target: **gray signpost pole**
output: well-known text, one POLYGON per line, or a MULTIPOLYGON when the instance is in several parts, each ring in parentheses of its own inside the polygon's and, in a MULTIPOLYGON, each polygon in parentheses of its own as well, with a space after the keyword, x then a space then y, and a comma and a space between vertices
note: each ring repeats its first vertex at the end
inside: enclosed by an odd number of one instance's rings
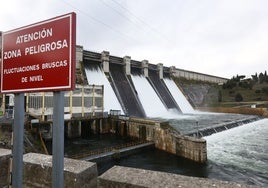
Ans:
POLYGON ((53 98, 54 102, 53 111, 53 132, 52 155, 53 153, 52 160, 53 164, 52 171, 52 187, 55 188, 63 188, 64 184, 64 132, 64 92, 62 91, 56 91, 58 92, 53 92, 53 98))
POLYGON ((17 188, 21 188, 22 186, 23 166, 23 146, 24 126, 24 113, 25 115, 24 108, 24 93, 19 93, 15 95, 14 118, 13 131, 13 150, 12 154, 13 154, 12 175, 12 187, 17 188))

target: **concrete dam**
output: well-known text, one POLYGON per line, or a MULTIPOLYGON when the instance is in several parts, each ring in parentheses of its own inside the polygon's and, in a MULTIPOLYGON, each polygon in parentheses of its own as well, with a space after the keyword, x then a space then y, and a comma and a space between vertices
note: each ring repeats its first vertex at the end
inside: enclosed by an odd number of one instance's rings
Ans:
POLYGON ((165 67, 161 64, 154 65, 145 60, 141 62, 131 60, 130 57, 121 58, 110 56, 108 52, 105 52, 101 54, 95 54, 84 52, 83 61, 83 65, 85 72, 87 82, 91 85, 104 85, 104 107, 105 111, 114 110, 121 110, 123 114, 132 117, 148 117, 163 113, 169 110, 173 110, 177 113, 187 113, 194 110, 186 99, 183 100, 179 99, 176 100, 178 92, 183 99, 183 94, 172 79, 172 73, 170 68, 165 67), (188 109, 185 111, 185 105, 188 109), (111 105, 108 103, 114 103, 111 105))

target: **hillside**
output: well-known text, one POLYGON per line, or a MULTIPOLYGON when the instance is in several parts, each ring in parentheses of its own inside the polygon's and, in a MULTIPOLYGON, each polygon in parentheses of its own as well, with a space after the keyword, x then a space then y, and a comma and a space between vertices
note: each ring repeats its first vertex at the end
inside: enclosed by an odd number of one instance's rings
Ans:
POLYGON ((236 76, 231 79, 226 83, 222 85, 213 84, 205 82, 193 80, 177 79, 179 78, 174 79, 177 84, 183 91, 186 96, 193 106, 198 107, 251 107, 252 105, 256 105, 256 107, 268 108, 268 77, 265 72, 263 75, 262 72, 259 76, 253 75, 251 79, 247 79, 243 76, 236 76))

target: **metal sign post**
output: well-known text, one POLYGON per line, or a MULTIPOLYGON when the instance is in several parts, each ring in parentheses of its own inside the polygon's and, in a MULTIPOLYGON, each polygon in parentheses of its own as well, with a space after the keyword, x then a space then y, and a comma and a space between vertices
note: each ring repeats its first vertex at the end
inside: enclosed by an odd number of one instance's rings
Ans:
POLYGON ((22 169, 23 163, 23 145, 24 125, 24 113, 25 115, 24 108, 24 93, 19 93, 15 95, 14 118, 13 131, 13 150, 12 154, 13 154, 12 174, 12 187, 17 188, 21 188, 22 186, 22 181, 23 167, 22 169))
POLYGON ((64 99, 63 90, 73 90, 75 87, 75 59, 76 29, 76 14, 73 12, 64 15, 9 31, 3 33, 2 38, 2 49, 0 67, 0 93, 15 93, 14 133, 12 179, 12 187, 19 188, 22 186, 23 163, 23 152, 24 108, 24 92, 54 91, 53 130, 53 178, 52 183, 54 188, 59 188, 63 187, 64 181, 63 177, 64 163, 64 99), (61 74, 59 77, 59 71, 61 74))
POLYGON ((52 151, 52 155, 53 153, 52 160, 53 164, 52 171, 52 187, 55 188, 63 188, 64 173, 64 93, 63 91, 59 91, 57 92, 53 92, 53 104, 54 102, 53 111, 53 130, 52 151))

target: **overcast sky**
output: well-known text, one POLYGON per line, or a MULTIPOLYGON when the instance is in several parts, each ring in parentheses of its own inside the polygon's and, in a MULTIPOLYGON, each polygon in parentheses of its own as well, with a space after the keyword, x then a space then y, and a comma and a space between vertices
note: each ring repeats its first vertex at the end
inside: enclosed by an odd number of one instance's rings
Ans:
POLYGON ((39 0, 9 0, 1 2, 0 13, 0 31, 7 31, 57 16, 71 12, 76 12, 77 16, 77 44, 83 46, 85 50, 100 52, 104 50, 109 51, 111 55, 122 57, 128 54, 132 59, 140 61, 145 59, 154 64, 162 63, 166 66, 175 66, 179 68, 229 78, 238 74, 249 75, 262 72, 268 69, 267 65, 268 61, 268 0, 39 0))

